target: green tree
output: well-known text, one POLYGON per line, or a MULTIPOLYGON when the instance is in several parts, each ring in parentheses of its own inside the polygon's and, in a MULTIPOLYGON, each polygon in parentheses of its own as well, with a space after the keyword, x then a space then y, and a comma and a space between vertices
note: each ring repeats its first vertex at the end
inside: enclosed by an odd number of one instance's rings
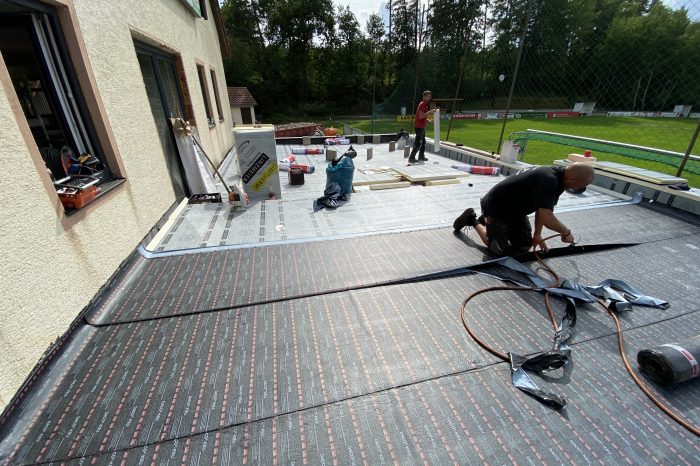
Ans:
POLYGON ((259 92, 264 82, 275 82, 271 75, 274 65, 271 61, 275 55, 266 50, 263 29, 265 15, 261 12, 257 1, 245 0, 226 0, 222 6, 222 18, 228 41, 232 51, 232 56, 224 60, 226 79, 228 85, 248 87, 257 98, 258 102, 263 108, 266 104, 269 96, 273 102, 274 96, 279 93, 273 88, 264 93, 259 92))
POLYGON ((383 80, 385 65, 384 54, 381 53, 383 46, 384 38, 386 31, 382 18, 376 13, 372 13, 368 18, 365 28, 367 34, 367 38, 371 51, 371 65, 368 69, 368 81, 372 81, 373 95, 373 106, 377 99, 383 99, 384 95, 384 80, 383 80))
POLYGON ((314 39, 318 39, 322 43, 331 41, 333 37, 335 22, 333 15, 333 5, 331 0, 266 0, 260 5, 267 13, 266 36, 269 42, 283 48, 286 53, 286 57, 283 78, 289 91, 298 99, 307 100, 311 95, 311 88, 308 78, 310 71, 309 66, 311 59, 311 53, 314 46, 314 39))
POLYGON ((390 46, 396 56, 396 69, 400 70, 411 63, 416 58, 416 4, 417 0, 393 0, 392 5, 393 33, 390 39, 390 46))

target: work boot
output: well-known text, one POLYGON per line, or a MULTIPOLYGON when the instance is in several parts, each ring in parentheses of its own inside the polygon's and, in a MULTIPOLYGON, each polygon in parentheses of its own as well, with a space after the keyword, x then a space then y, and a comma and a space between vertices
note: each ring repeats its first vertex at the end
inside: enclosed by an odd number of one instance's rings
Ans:
POLYGON ((408 160, 408 164, 411 165, 417 163, 417 160, 415 158, 411 157, 409 157, 408 160))
POLYGON ((424 156, 419 156, 418 161, 421 162, 427 162, 428 160, 428 158, 424 156))
POLYGON ((461 231, 463 228, 468 226, 474 228, 478 222, 476 214, 473 208, 468 208, 454 221, 453 225, 454 231, 461 231))

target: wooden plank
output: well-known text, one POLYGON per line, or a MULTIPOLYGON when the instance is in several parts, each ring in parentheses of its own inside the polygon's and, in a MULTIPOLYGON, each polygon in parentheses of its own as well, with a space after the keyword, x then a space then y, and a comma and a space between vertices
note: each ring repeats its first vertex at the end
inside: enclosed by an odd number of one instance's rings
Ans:
POLYGON ((363 186, 384 183, 392 183, 398 181, 398 174, 390 167, 378 167, 376 168, 357 170, 356 171, 353 178, 353 186, 363 186))
POLYGON ((656 172, 646 169, 619 164, 611 162, 597 162, 593 163, 594 168, 613 173, 620 174, 646 181, 654 184, 663 185, 667 185, 686 182, 687 183, 686 179, 681 178, 656 172))
POLYGON ((455 184, 459 184, 461 181, 458 179, 446 179, 444 180, 430 180, 425 182, 426 187, 427 186, 437 186, 455 184))
MULTIPOLYGON (((687 183, 686 179, 673 176, 653 171, 646 169, 613 162, 599 161, 594 162, 588 162, 596 169, 603 171, 625 176, 644 181, 657 185, 670 185, 680 183, 687 183)), ((569 163, 569 160, 565 160, 564 163, 569 163)))
POLYGON ((427 163, 397 168, 393 169, 403 178, 412 182, 431 181, 449 179, 464 178, 469 176, 469 174, 452 168, 448 166, 427 163))
POLYGON ((411 183, 407 181, 400 181, 398 182, 388 183, 372 184, 368 185, 370 190, 378 190, 391 189, 409 187, 411 186, 411 183))

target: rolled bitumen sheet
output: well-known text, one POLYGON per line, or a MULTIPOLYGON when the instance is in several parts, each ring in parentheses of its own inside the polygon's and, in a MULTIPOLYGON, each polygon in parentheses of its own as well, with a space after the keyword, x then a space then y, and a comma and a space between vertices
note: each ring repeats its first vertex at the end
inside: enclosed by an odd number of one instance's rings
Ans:
POLYGON ((636 357, 641 370, 655 381, 662 384, 669 384, 681 382, 700 376, 700 334, 677 343, 664 344, 640 351, 636 357))

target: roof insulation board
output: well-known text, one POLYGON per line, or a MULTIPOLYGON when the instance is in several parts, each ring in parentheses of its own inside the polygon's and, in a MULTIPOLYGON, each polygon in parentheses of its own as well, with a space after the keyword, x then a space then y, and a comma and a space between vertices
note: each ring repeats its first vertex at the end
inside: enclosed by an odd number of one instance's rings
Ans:
MULTIPOLYGON (((447 226, 468 207, 479 209, 479 201, 485 192, 503 178, 499 177, 474 175, 457 185, 437 186, 412 186, 408 189, 358 192, 350 195, 348 201, 335 210, 324 209, 314 212, 312 201, 323 194, 313 197, 301 197, 301 192, 292 199, 273 200, 255 203, 245 210, 234 210, 228 203, 212 204, 188 204, 173 221, 167 233, 147 248, 154 253, 189 249, 201 247, 212 247, 280 241, 340 237, 350 235, 364 235, 447 226)), ((591 206, 620 203, 622 199, 604 190, 590 189, 584 195, 574 196, 567 193, 561 196, 557 212, 591 206)))

